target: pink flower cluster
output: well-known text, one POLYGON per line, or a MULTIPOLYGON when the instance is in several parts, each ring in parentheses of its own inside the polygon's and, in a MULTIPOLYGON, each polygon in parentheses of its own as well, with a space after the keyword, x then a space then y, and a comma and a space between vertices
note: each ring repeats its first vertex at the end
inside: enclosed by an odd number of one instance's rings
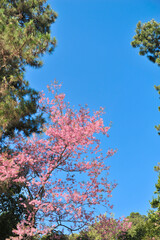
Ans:
POLYGON ((28 217, 21 222, 14 231, 18 237, 11 239, 21 240, 26 233, 28 237, 35 234, 45 234, 52 229, 64 226, 68 228, 77 229, 82 227, 89 222, 93 220, 93 213, 95 205, 103 204, 110 207, 109 200, 112 191, 116 184, 112 184, 108 182, 109 167, 106 164, 106 159, 116 153, 112 149, 108 150, 104 157, 100 149, 100 141, 97 137, 97 134, 101 133, 108 136, 109 127, 105 127, 101 116, 102 110, 95 112, 91 117, 89 110, 85 108, 81 108, 77 111, 70 108, 69 104, 64 102, 65 94, 58 94, 52 90, 55 95, 53 100, 49 101, 43 93, 40 102, 41 107, 49 117, 49 121, 44 127, 43 138, 35 135, 31 138, 26 139, 20 135, 11 141, 12 146, 14 146, 14 150, 12 154, 4 153, 0 154, 0 182, 10 183, 10 181, 15 182, 19 182, 23 187, 23 191, 28 199, 23 204, 26 208, 28 212, 28 217))

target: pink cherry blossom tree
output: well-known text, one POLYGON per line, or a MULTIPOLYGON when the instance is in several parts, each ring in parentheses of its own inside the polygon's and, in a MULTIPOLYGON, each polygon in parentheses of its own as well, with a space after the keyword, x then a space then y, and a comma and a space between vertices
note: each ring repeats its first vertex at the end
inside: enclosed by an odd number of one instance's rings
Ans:
POLYGON ((23 203, 27 213, 22 222, 17 225, 17 229, 13 231, 18 237, 10 237, 15 240, 28 239, 37 234, 46 234, 52 230, 60 227, 64 227, 70 230, 75 230, 83 228, 89 222, 94 221, 94 210, 96 205, 104 204, 107 208, 112 207, 109 202, 112 191, 116 185, 108 181, 109 168, 106 164, 106 159, 114 154, 115 150, 109 149, 104 156, 100 147, 100 141, 97 136, 101 133, 108 137, 108 131, 110 127, 105 127, 102 118, 103 108, 91 115, 89 109, 81 107, 77 110, 72 109, 69 104, 65 102, 65 94, 58 94, 58 85, 50 88, 55 97, 50 101, 43 93, 39 103, 40 109, 44 111, 49 120, 44 127, 42 136, 33 135, 33 138, 25 138, 21 135, 16 136, 13 140, 10 140, 10 145, 15 150, 11 153, 6 152, 0 155, 0 182, 4 182, 9 185, 12 182, 20 183, 27 200, 23 203))

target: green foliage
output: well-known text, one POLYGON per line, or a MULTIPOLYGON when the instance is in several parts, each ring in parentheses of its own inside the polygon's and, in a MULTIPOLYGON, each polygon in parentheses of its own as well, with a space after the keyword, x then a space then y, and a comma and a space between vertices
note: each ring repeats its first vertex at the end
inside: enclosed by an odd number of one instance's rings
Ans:
POLYGON ((158 23, 154 20, 152 20, 148 22, 143 24, 140 22, 138 22, 136 30, 136 35, 133 37, 134 39, 131 43, 132 46, 136 48, 137 46, 139 49, 139 54, 143 56, 146 54, 150 61, 151 61, 160 65, 160 23, 158 23))
POLYGON ((78 234, 73 234, 69 236, 69 240, 100 240, 100 238, 97 238, 97 235, 95 231, 94 233, 91 229, 88 231, 82 231, 78 234))
POLYGON ((147 230, 146 238, 147 240, 147 237, 150 238, 148 237, 152 238, 154 237, 156 239, 160 239, 160 216, 158 212, 159 211, 149 211, 148 215, 148 219, 146 223, 146 232, 147 230))
POLYGON ((144 215, 140 215, 142 214, 132 212, 129 217, 126 217, 132 222, 132 226, 131 229, 128 230, 129 234, 133 237, 133 239, 137 240, 139 239, 143 239, 143 237, 144 237, 146 233, 146 229, 145 225, 147 220, 147 217, 144 215))
MULTIPOLYGON (((132 38, 134 39, 131 43, 131 45, 135 48, 139 48, 139 54, 143 56, 146 55, 151 62, 159 64, 157 65, 160 66, 160 23, 159 23, 154 20, 152 20, 143 24, 140 22, 138 22, 136 30, 136 35, 132 38)), ((160 125, 155 126, 155 128, 157 129, 159 136, 160 134, 160 125)), ((158 92, 160 95, 160 86, 154 86, 155 88, 158 92)), ((160 106, 158 109, 159 109, 160 112, 160 106)))
POLYGON ((15 74, 18 75, 24 70, 24 66, 27 65, 38 67, 42 66, 42 62, 40 58, 43 54, 47 52, 51 53, 53 50, 56 43, 55 38, 51 38, 50 29, 51 24, 55 21, 57 15, 46 2, 46 0, 28 0, 24 1, 20 0, 3 0, 1 3, 0 14, 1 18, 0 19, 0 32, 1 36, 0 43, 1 49, 0 68, 3 74, 1 75, 6 76, 6 74, 11 73, 15 76, 15 74))
POLYGON ((148 216, 142 215, 141 214, 132 212, 127 218, 132 222, 132 225, 130 229, 123 235, 123 234, 118 237, 118 240, 152 240, 152 239, 156 240, 160 240, 160 216, 157 211, 149 211, 148 216))
POLYGON ((140 240, 144 239, 145 236, 147 231, 146 228, 146 223, 148 218, 144 215, 142 215, 137 212, 133 212, 126 218, 129 219, 129 222, 132 222, 132 226, 131 227, 124 235, 120 235, 118 239, 121 240, 140 240))
POLYGON ((28 65, 34 67, 41 67, 43 63, 41 59, 44 53, 51 53, 54 49, 56 42, 55 38, 52 38, 50 32, 50 26, 56 20, 57 15, 46 2, 46 0, 28 0, 24 1, 20 0, 2 0, 0 8, 0 137, 1 141, 5 136, 13 136, 15 130, 23 131, 25 135, 29 135, 33 132, 37 132, 40 125, 42 125, 44 120, 43 120, 41 115, 36 116, 39 94, 34 90, 28 87, 28 83, 24 78, 25 66, 28 65))
MULTIPOLYGON (((136 35, 133 37, 134 39, 131 44, 134 48, 139 48, 139 54, 143 56, 146 55, 151 62, 158 64, 159 67, 160 65, 160 23, 156 22, 157 21, 153 20, 150 21, 143 24, 140 21, 137 25, 136 31, 136 35)), ((146 238, 143 239, 150 239, 154 236, 154 239, 160 239, 160 208, 160 173, 158 177, 158 183, 154 186, 156 186, 156 191, 154 192, 156 196, 152 199, 151 203, 151 207, 157 209, 154 211, 149 211, 148 216, 148 220, 147 220, 145 225, 146 229, 146 238)), ((154 126, 157 130, 159 135, 160 135, 160 125, 154 126)), ((160 85, 158 86, 154 86, 155 88, 158 92, 160 95, 160 85)), ((160 170, 160 166, 156 166, 154 170, 159 171, 160 170)), ((159 110, 160 112, 160 108, 159 106, 159 110)))
POLYGON ((1 240, 5 240, 7 238, 12 235, 12 229, 16 229, 15 228, 17 224, 23 217, 25 212, 23 206, 20 204, 25 201, 25 197, 21 194, 20 195, 21 190, 21 186, 13 184, 10 184, 10 186, 6 188, 8 190, 6 191, 4 190, 5 188, 4 185, 0 186, 0 226, 1 240))
POLYGON ((22 84, 24 83, 19 84, 19 86, 14 86, 13 87, 11 83, 6 83, 6 87, 2 82, 0 88, 4 90, 1 91, 0 98, 0 139, 1 145, 6 137, 6 136, 13 137, 15 129, 16 130, 21 131, 27 136, 28 136, 33 132, 40 132, 40 128, 44 122, 44 120, 42 116, 42 113, 37 113, 39 94, 34 90, 28 87, 27 84, 22 84))

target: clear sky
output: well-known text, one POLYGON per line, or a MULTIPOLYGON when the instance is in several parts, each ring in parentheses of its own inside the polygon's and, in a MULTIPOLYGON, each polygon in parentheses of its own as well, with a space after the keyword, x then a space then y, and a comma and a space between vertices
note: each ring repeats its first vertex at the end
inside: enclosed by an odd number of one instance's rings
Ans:
POLYGON ((67 94, 67 99, 75 106, 87 104, 91 110, 98 110, 100 106, 104 107, 106 112, 104 119, 107 126, 112 121, 112 126, 109 132, 110 137, 102 141, 102 146, 104 150, 110 147, 119 150, 116 154, 108 160, 107 164, 111 166, 109 180, 115 180, 118 184, 117 188, 113 191, 113 196, 110 202, 114 204, 113 212, 115 213, 115 217, 126 216, 133 212, 138 212, 142 214, 146 214, 150 207, 149 200, 152 200, 153 193, 155 189, 155 184, 157 180, 157 174, 153 169, 155 165, 159 162, 159 149, 160 137, 154 127, 156 124, 160 124, 160 114, 157 107, 160 105, 158 93, 154 89, 154 85, 159 85, 160 75, 160 67, 158 67, 146 58, 138 55, 138 49, 133 49, 130 44, 138 21, 145 22, 154 19, 160 21, 160 4, 159 0, 50 0, 49 2, 54 10, 59 14, 57 20, 52 27, 52 35, 56 37, 57 41, 57 46, 53 54, 44 57, 44 66, 39 70, 27 68, 26 79, 29 80, 31 86, 37 90, 46 90, 46 85, 55 79, 63 83, 62 91, 67 94))

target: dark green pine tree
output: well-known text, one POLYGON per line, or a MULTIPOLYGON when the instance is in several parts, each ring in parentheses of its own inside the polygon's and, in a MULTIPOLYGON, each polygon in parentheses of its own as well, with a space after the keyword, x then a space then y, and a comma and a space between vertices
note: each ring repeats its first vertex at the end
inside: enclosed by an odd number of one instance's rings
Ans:
MULTIPOLYGON (((5 146, 5 141, 6 137, 12 138, 17 131, 22 133, 27 136, 34 132, 40 132, 44 119, 42 115, 38 110, 38 105, 39 93, 30 87, 28 81, 24 78, 26 65, 38 68, 43 65, 41 58, 46 53, 52 53, 56 44, 56 40, 51 37, 51 31, 50 33, 51 24, 55 22, 57 15, 46 1, 47 0, 0 0, 0 151, 8 151, 9 146, 5 146)), ((22 186, 10 183, 10 186, 0 182, 0 239, 4 240, 10 236, 13 229, 24 216, 25 212, 20 203, 20 198, 25 202, 25 197, 21 194, 22 186)))
MULTIPOLYGON (((136 35, 132 38, 134 39, 131 43, 131 45, 135 48, 139 48, 139 54, 143 56, 145 56, 146 55, 148 59, 154 63, 158 64, 159 67, 160 65, 160 23, 159 23, 154 20, 152 20, 143 24, 140 22, 138 22, 136 30, 136 35)), ((160 84, 159 86, 155 86, 155 88, 158 92, 160 95, 160 84)), ((158 130, 158 134, 160 134, 160 125, 158 125, 154 127, 158 130)), ((159 106, 159 110, 160 112, 160 108, 159 106)))
MULTIPOLYGON (((135 48, 139 48, 139 54, 143 56, 147 56, 148 59, 159 66, 160 66, 160 23, 156 22, 157 21, 153 20, 150 21, 143 24, 140 22, 138 22, 136 30, 136 35, 132 38, 134 39, 131 43, 131 45, 135 48)), ((158 179, 158 183, 154 186, 156 187, 155 196, 151 202, 150 203, 152 208, 153 208, 157 211, 150 211, 148 215, 147 229, 148 233, 154 236, 160 236, 160 206, 160 166, 156 166, 158 167, 155 167, 155 170, 159 172, 158 179)), ((160 84, 159 86, 155 86, 155 88, 158 92, 160 95, 160 84)), ((159 136, 160 134, 160 125, 156 126, 155 126, 158 131, 159 136)), ((159 110, 160 112, 160 108, 159 106, 159 110)))
POLYGON ((148 22, 143 24, 140 22, 138 22, 136 30, 136 35, 132 38, 134 39, 131 43, 132 46, 136 48, 138 47, 139 49, 139 54, 143 56, 146 55, 151 62, 156 63, 160 66, 160 23, 158 23, 154 20, 152 20, 148 22))
POLYGON ((0 137, 1 141, 5 136, 13 136, 15 129, 24 132, 25 135, 29 135, 33 132, 36 132, 43 122, 41 115, 36 116, 38 104, 37 103, 39 96, 37 92, 29 87, 27 82, 24 78, 25 68, 27 65, 35 67, 41 67, 42 63, 41 58, 45 52, 51 53, 54 49, 56 43, 55 39, 51 37, 50 30, 50 26, 55 20, 57 15, 46 2, 46 0, 1 0, 0 3, 0 137))
POLYGON ((22 187, 20 185, 16 184, 11 184, 9 188, 8 187, 4 189, 5 186, 4 185, 0 187, 0 239, 2 240, 4 239, 5 240, 7 237, 12 236, 12 229, 15 229, 18 222, 22 220, 25 216, 26 213, 25 210, 21 204, 23 202, 27 199, 25 197, 22 193, 21 195, 21 191, 22 187))

